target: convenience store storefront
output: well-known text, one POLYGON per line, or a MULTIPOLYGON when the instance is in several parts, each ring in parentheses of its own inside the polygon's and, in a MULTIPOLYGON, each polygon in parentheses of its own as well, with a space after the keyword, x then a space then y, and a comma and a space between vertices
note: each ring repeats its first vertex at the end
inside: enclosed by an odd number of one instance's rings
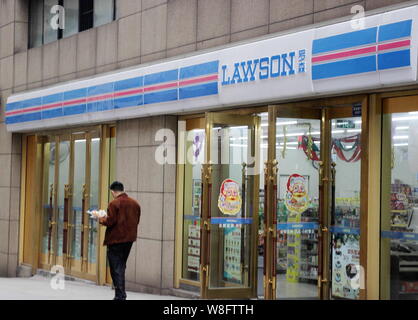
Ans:
POLYGON ((106 283, 106 259, 103 249, 98 249, 103 233, 83 213, 89 208, 106 206, 108 199, 107 183, 114 177, 115 124, 119 120, 166 114, 178 114, 176 200, 176 248, 174 268, 175 287, 200 292, 201 298, 330 299, 390 299, 418 297, 418 220, 416 211, 418 186, 418 151, 416 125, 418 117, 417 55, 418 5, 365 17, 362 29, 350 21, 315 27, 160 63, 139 67, 12 96, 8 100, 6 119, 8 129, 13 132, 25 132, 28 138, 23 147, 27 191, 42 180, 42 193, 23 192, 21 230, 32 230, 21 234, 21 259, 37 260, 39 269, 61 263, 70 274, 106 283), (36 247, 24 248, 34 236, 36 247))

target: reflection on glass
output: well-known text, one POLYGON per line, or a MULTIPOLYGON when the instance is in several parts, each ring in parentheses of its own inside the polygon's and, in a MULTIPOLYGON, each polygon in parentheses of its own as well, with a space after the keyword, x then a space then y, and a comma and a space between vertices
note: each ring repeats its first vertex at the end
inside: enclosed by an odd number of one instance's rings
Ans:
MULTIPOLYGON (((55 142, 44 144, 44 163, 45 173, 44 178, 43 217, 42 222, 43 226, 42 245, 42 253, 47 254, 53 251, 52 240, 52 230, 49 223, 53 221, 53 210, 54 202, 53 189, 55 174, 55 142)), ((48 263, 48 260, 43 262, 48 263)))
POLYGON ((57 221, 58 229, 58 247, 57 256, 62 256, 63 252, 63 237, 64 229, 63 231, 64 223, 65 187, 65 185, 69 184, 69 176, 70 154, 70 143, 67 141, 63 141, 59 143, 59 167, 58 190, 58 217, 57 221))
POLYGON ((249 126, 228 126, 214 123, 211 135, 212 186, 210 203, 211 211, 210 258, 210 275, 209 288, 216 288, 237 287, 246 288, 250 287, 252 280, 252 226, 254 214, 258 214, 259 208, 254 208, 254 191, 255 177, 260 173, 255 171, 255 149, 260 146, 254 146, 255 132, 254 128, 249 126))
MULTIPOLYGON (((91 170, 90 193, 90 208, 91 210, 99 208, 99 176, 100 174, 99 170, 100 149, 100 139, 96 138, 91 140, 91 170)), ((89 229, 88 256, 88 260, 90 264, 95 264, 97 259, 98 224, 97 220, 89 219, 89 229)))
POLYGON ((82 212, 83 200, 83 195, 84 191, 83 187, 85 183, 86 161, 86 140, 76 140, 74 144, 74 172, 73 195, 73 206, 72 221, 71 223, 74 227, 72 231, 72 235, 71 256, 76 260, 80 260, 81 258, 82 239, 83 223, 84 213, 82 212))
POLYGON ((53 14, 51 14, 51 10, 54 6, 58 5, 58 0, 44 0, 44 30, 43 34, 44 40, 44 44, 47 44, 57 40, 58 38, 58 30, 54 30, 51 25, 51 19, 53 16, 53 14))
POLYGON ((382 299, 399 299, 418 300, 418 139, 418 118, 415 113, 384 114, 384 136, 382 157, 386 157, 382 161, 382 205, 381 274, 382 280, 381 287, 382 299))
POLYGON ((65 38, 77 33, 79 29, 79 1, 77 0, 65 0, 64 7, 65 5, 65 27, 63 31, 63 37, 65 38))
POLYGON ((331 218, 332 248, 332 259, 331 264, 332 282, 331 293, 334 298, 359 299, 360 282, 360 216, 361 156, 361 118, 357 117, 354 118, 344 118, 332 120, 332 135, 331 159, 335 166, 335 185, 332 189, 332 194, 333 210, 331 218))
POLYGON ((100 26, 110 22, 113 20, 114 12, 114 0, 94 0, 94 27, 100 26))
POLYGON ((42 45, 43 21, 43 1, 30 1, 29 14, 30 19, 29 24, 29 48, 37 47, 42 45))
POLYGON ((277 179, 277 217, 278 239, 276 256, 277 260, 277 276, 276 297, 280 299, 287 298, 317 298, 318 256, 319 188, 318 162, 320 158, 320 120, 288 119, 279 118, 277 122, 276 151, 276 157, 278 161, 279 171, 277 179))
POLYGON ((186 137, 184 154, 186 155, 186 162, 184 168, 184 179, 183 220, 183 262, 182 277, 185 279, 199 281, 200 255, 200 213, 201 207, 202 185, 201 176, 202 164, 204 161, 205 139, 205 133, 203 129, 194 129, 186 132, 186 137))
MULTIPOLYGON (((259 192, 258 194, 259 198, 258 219, 259 219, 257 243, 257 282, 258 286, 257 291, 257 296, 261 298, 264 296, 263 280, 264 276, 264 222, 265 224, 264 211, 265 198, 264 189, 264 167, 263 165, 268 158, 267 154, 268 146, 266 140, 261 140, 261 146, 259 164, 259 175, 260 179, 259 188, 259 192)), ((268 133, 268 112, 259 114, 261 121, 261 137, 267 137, 268 133)))

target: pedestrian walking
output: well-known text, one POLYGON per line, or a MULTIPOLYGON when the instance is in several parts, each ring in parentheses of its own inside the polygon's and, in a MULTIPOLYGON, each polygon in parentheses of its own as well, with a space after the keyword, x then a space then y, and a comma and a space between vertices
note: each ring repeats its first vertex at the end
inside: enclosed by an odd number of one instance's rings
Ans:
POLYGON ((126 300, 125 283, 125 275, 126 265, 133 243, 137 238, 137 230, 140 219, 141 209, 137 201, 129 197, 124 191, 124 185, 120 182, 116 181, 111 184, 110 189, 114 200, 109 203, 106 216, 99 219, 99 223, 107 227, 103 245, 107 246, 107 255, 112 279, 115 290, 115 296, 114 300, 126 300))

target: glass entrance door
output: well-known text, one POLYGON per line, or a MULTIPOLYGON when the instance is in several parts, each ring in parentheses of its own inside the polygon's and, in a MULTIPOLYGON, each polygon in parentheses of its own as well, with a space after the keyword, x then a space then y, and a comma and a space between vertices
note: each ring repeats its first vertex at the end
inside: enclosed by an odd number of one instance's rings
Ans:
POLYGON ((41 258, 41 267, 50 270, 54 265, 62 266, 67 274, 96 281, 97 272, 97 255, 99 227, 97 221, 90 219, 87 213, 88 209, 97 209, 99 205, 100 131, 93 130, 54 136, 43 136, 43 192, 42 196, 43 202, 41 258))
POLYGON ((418 300, 418 139, 418 95, 407 95, 399 97, 387 98, 383 100, 382 145, 381 190, 381 230, 380 253, 381 260, 380 277, 380 298, 386 300, 418 300))
POLYGON ((361 269, 360 252, 360 222, 362 206, 368 197, 361 197, 362 157, 364 153, 362 146, 362 119, 360 114, 353 117, 352 107, 328 109, 331 128, 330 164, 331 168, 331 214, 329 226, 331 246, 330 247, 330 297, 336 299, 349 299, 353 300, 360 299, 361 280, 361 273, 365 270, 361 269))
POLYGON ((257 250, 258 228, 259 157, 260 147, 259 138, 260 118, 256 116, 237 115, 213 113, 206 113, 206 126, 205 163, 202 170, 202 183, 203 189, 201 220, 201 298, 247 298, 256 297, 257 292, 257 250))
POLYGON ((321 151, 322 142, 321 109, 285 108, 271 107, 269 111, 269 152, 266 167, 267 199, 266 230, 271 230, 266 235, 266 276, 265 297, 271 299, 316 299, 319 295, 317 284, 320 272, 319 265, 321 260, 320 231, 321 216, 320 211, 322 189, 320 175, 322 155, 321 151))
POLYGON ((326 107, 310 108, 278 106, 269 108, 269 154, 265 169, 266 193, 266 230, 271 230, 265 234, 266 256, 266 279, 265 294, 266 298, 288 299, 323 299, 336 298, 359 299, 360 249, 360 241, 361 145, 361 115, 353 117, 354 106, 343 107, 326 107))

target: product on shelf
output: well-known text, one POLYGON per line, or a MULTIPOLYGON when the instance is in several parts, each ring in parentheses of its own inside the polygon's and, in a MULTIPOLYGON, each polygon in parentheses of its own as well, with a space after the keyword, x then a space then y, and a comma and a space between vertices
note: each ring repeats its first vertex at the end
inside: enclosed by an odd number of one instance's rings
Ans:
POLYGON ((412 192, 411 186, 406 184, 402 184, 398 181, 391 185, 391 197, 390 201, 391 217, 391 227, 392 231, 411 232, 414 230, 409 229, 410 223, 412 219, 413 211, 413 206, 415 202, 415 198, 412 192))

